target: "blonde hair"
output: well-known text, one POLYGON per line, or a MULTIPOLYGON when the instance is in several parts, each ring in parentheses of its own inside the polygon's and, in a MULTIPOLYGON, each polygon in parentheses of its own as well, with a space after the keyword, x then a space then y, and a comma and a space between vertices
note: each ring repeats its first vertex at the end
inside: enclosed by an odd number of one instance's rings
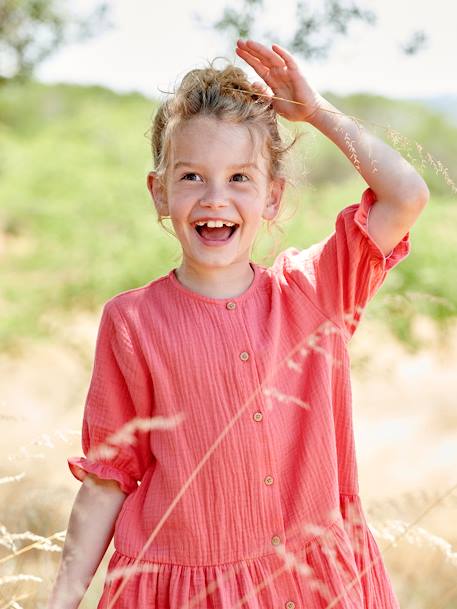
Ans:
MULTIPOLYGON (((182 123, 198 116, 214 117, 226 121, 245 125, 253 139, 260 135, 256 142, 261 141, 268 154, 269 159, 269 173, 271 179, 281 177, 288 181, 285 169, 285 155, 298 139, 297 134, 289 145, 284 144, 279 132, 277 115, 268 96, 263 95, 258 89, 251 84, 243 70, 231 64, 220 70, 215 68, 214 60, 205 68, 192 70, 184 76, 176 92, 159 106, 153 121, 151 139, 151 145, 156 174, 160 177, 166 177, 170 155, 170 145, 174 134, 182 123)), ((175 236, 163 225, 161 215, 158 220, 166 231, 175 236)))

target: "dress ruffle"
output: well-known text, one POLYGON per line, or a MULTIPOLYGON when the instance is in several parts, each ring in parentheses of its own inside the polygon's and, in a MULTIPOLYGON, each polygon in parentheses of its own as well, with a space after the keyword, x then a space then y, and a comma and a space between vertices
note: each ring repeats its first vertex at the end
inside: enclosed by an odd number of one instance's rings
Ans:
POLYGON ((355 494, 340 494, 340 508, 345 528, 351 543, 363 591, 364 609, 400 609, 400 605, 391 585, 390 579, 385 568, 380 550, 374 537, 366 521, 359 495, 355 494))
POLYGON ((276 607, 290 609, 400 609, 383 565, 379 549, 366 523, 358 495, 340 495, 341 518, 320 529, 312 539, 301 545, 299 535, 286 543, 286 550, 279 545, 272 554, 218 565, 183 565, 144 560, 138 561, 116 549, 109 562, 107 578, 97 609, 129 609, 134 605, 156 609, 268 609, 276 607), (127 577, 127 583, 123 584, 123 572, 127 577), (123 590, 115 597, 121 584, 123 590))
POLYGON ((67 462, 71 472, 78 480, 83 481, 88 473, 94 474, 100 478, 106 480, 116 480, 124 493, 129 494, 138 488, 137 482, 123 470, 109 463, 104 463, 100 461, 95 461, 82 457, 68 457, 67 462))

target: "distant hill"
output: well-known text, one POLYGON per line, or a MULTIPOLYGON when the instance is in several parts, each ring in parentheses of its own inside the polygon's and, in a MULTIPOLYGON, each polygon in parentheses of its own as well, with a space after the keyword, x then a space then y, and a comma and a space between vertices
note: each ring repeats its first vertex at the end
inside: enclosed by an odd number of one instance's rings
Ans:
POLYGON ((437 110, 442 113, 456 125, 457 125, 457 95, 442 95, 430 97, 421 98, 417 98, 416 101, 419 101, 434 110, 437 110))

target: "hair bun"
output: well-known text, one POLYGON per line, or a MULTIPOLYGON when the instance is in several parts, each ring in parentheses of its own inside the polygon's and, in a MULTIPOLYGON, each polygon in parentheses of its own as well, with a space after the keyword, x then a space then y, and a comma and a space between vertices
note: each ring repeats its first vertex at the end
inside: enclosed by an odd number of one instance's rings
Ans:
POLYGON ((219 70, 213 66, 217 58, 211 62, 207 68, 192 70, 185 75, 175 94, 175 103, 180 104, 190 103, 193 107, 193 102, 197 104, 203 103, 212 106, 222 97, 232 98, 233 101, 251 104, 263 100, 265 106, 271 106, 271 100, 260 94, 259 90, 252 85, 242 69, 231 64, 219 70))

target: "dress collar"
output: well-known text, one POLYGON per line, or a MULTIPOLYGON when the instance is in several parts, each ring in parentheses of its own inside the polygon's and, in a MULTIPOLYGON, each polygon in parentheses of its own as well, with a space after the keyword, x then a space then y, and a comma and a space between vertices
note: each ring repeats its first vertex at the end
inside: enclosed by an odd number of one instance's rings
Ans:
POLYGON ((241 294, 235 297, 216 298, 207 296, 194 291, 180 283, 175 273, 176 268, 172 269, 168 274, 168 278, 173 288, 179 291, 182 295, 192 299, 207 303, 226 306, 227 302, 233 302, 238 303, 243 301, 254 293, 257 289, 260 283, 260 279, 262 274, 262 268, 251 260, 250 265, 254 272, 254 276, 252 281, 248 288, 241 294))

